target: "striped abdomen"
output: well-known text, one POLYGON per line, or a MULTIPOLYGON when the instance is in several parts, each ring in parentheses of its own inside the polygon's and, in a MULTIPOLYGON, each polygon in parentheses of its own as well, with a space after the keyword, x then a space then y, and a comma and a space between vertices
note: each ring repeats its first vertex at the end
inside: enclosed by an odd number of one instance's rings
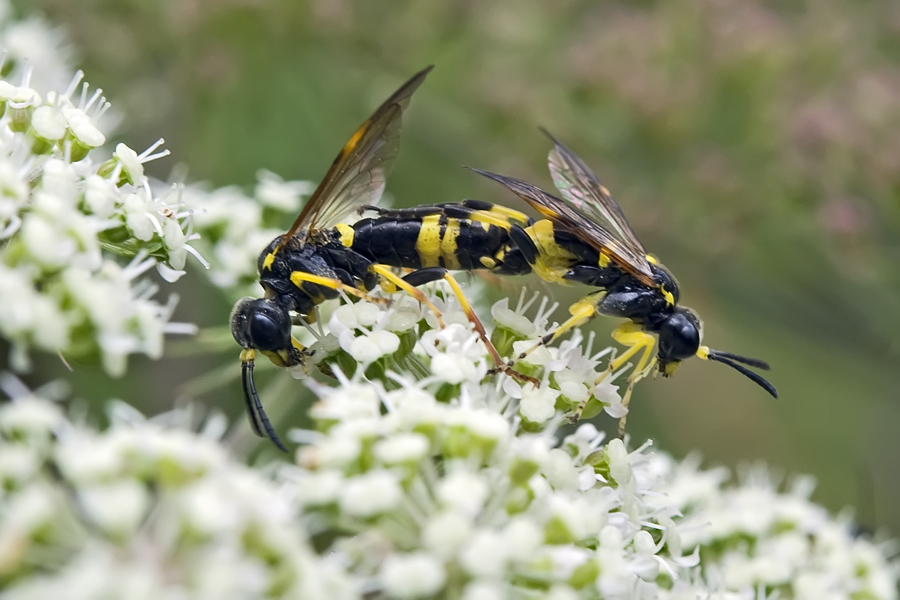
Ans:
MULTIPOLYGON (((434 214, 416 218, 383 217, 363 219, 351 226, 338 225, 342 244, 378 263, 396 267, 415 269, 431 267, 444 267, 451 270, 491 269, 496 270, 510 245, 509 233, 501 227, 470 220, 448 217, 442 214, 434 214)), ((526 264, 524 272, 530 272, 526 264)))

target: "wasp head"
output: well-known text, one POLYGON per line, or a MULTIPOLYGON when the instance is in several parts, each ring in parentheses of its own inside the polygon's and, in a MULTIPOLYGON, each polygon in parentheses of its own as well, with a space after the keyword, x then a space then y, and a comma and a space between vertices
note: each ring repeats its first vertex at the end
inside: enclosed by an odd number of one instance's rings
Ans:
POLYGON ((747 366, 768 371, 769 365, 763 361, 726 352, 717 351, 700 345, 702 334, 702 322, 694 312, 684 307, 676 307, 668 317, 658 326, 659 344, 658 358, 659 370, 666 377, 673 375, 681 361, 692 356, 725 364, 756 383, 774 397, 778 397, 775 387, 759 374, 749 370, 747 366))
POLYGON ((657 332, 659 337, 658 356, 659 370, 665 376, 671 376, 675 371, 682 360, 694 356, 700 347, 702 326, 699 317, 689 309, 684 307, 676 307, 658 326, 657 332))
POLYGON ((266 298, 256 299, 247 297, 237 302, 231 314, 231 330, 234 338, 244 349, 253 349, 265 352, 276 352, 283 349, 292 347, 291 336, 291 320, 288 311, 281 303, 266 298))

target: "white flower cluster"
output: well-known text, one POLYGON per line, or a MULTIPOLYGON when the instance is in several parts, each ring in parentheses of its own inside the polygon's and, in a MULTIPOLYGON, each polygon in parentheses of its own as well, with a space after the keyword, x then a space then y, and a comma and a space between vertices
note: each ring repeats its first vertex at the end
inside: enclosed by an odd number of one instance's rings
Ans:
MULTIPOLYGON (((603 434, 588 423, 559 440, 566 413, 591 394, 584 382, 597 378, 600 360, 576 332, 571 341, 534 353, 516 368, 543 381, 539 388, 504 378, 484 379, 491 362, 452 295, 440 285, 426 293, 442 312, 447 327, 436 329, 433 315, 405 298, 390 305, 360 302, 342 305, 330 315, 330 334, 318 336, 340 381, 338 388, 312 384, 320 399, 310 412, 317 429, 292 434, 303 444, 297 452, 297 467, 284 470, 303 509, 304 526, 329 543, 322 551, 348 568, 359 592, 373 597, 526 598, 718 598, 730 600, 865 598, 895 600, 898 571, 886 558, 890 549, 851 535, 847 523, 831 519, 823 509, 796 495, 748 480, 736 488, 724 487, 723 470, 701 471, 693 460, 681 465, 644 447, 630 453, 618 438, 603 444, 603 434), (414 333, 423 316, 432 328, 420 336, 414 333), (339 372, 350 365, 352 377, 339 372)), ((524 315, 530 303, 522 300, 514 312, 506 299, 494 305, 494 339, 504 356, 529 348, 546 330, 551 310, 543 300, 533 321, 524 315)), ((607 381, 588 403, 618 418, 623 412, 616 388, 607 381)))
POLYGON ((188 211, 182 210, 177 186, 154 193, 142 165, 169 152, 155 152, 162 140, 141 154, 120 143, 107 161, 95 162, 93 149, 107 142, 98 122, 110 106, 98 89, 91 94, 79 71, 63 92, 39 90, 31 86, 31 67, 18 58, 9 77, 0 81, 0 302, 0 334, 13 346, 11 365, 19 370, 28 368, 30 348, 60 354, 64 359, 99 360, 111 375, 123 374, 128 353, 143 353, 155 358, 161 355, 164 332, 191 332, 193 327, 169 322, 175 298, 164 306, 152 300, 158 286, 138 277, 154 266, 170 282, 182 275, 187 253, 196 253, 188 243, 193 239, 188 211))
MULTIPOLYGON (((225 420, 211 417, 200 434, 190 433, 191 413, 183 410, 147 420, 122 403, 112 406, 110 429, 102 433, 66 418, 58 406, 7 382, 3 387, 15 399, 0 406, 0 577, 3 599, 139 597, 156 598, 459 598, 470 600, 513 598, 683 600, 865 599, 897 600, 898 568, 888 560, 891 548, 852 534, 849 521, 833 518, 807 499, 809 486, 802 483, 782 494, 759 467, 734 486, 726 486, 727 470, 700 470, 696 460, 677 462, 645 445, 631 453, 618 438, 607 442, 592 424, 584 424, 559 440, 560 410, 539 429, 522 419, 520 401, 504 391, 501 383, 484 383, 481 354, 471 370, 454 368, 420 379, 412 373, 383 372, 384 379, 368 381, 361 370, 335 387, 314 386, 321 400, 310 410, 317 429, 292 432, 301 445, 294 464, 254 471, 234 461, 219 443, 225 420)), ((479 343, 455 339, 450 324, 441 339, 423 336, 415 352, 460 365, 479 343)), ((370 322, 372 308, 356 317, 370 322)), ((397 307, 376 310, 387 317, 397 307)))
POLYGON ((289 490, 231 458, 216 438, 224 429, 224 420, 210 420, 204 436, 190 433, 188 413, 173 413, 148 421, 123 404, 112 407, 110 428, 104 434, 68 420, 55 403, 27 394, 0 406, 0 591, 0 598, 25 600, 127 598, 180 599, 337 598, 354 596, 351 581, 338 564, 313 553, 289 490))
POLYGON ((302 199, 312 193, 315 185, 302 181, 284 181, 277 175, 265 170, 260 170, 254 196, 249 198, 240 188, 233 186, 207 191, 200 186, 191 186, 184 190, 182 199, 193 214, 193 227, 203 237, 197 245, 212 264, 209 273, 212 282, 237 298, 249 295, 259 295, 261 289, 257 283, 258 275, 257 261, 263 249, 277 236, 285 232, 289 223, 300 211, 302 199))
POLYGON ((743 470, 738 486, 725 486, 731 475, 726 469, 701 470, 695 456, 678 464, 666 454, 652 457, 649 469, 657 473, 662 483, 657 490, 663 494, 651 502, 675 508, 684 514, 681 527, 685 547, 700 546, 705 580, 725 590, 765 589, 772 596, 808 600, 875 599, 896 600, 900 565, 887 561, 886 556, 896 556, 898 549, 896 542, 876 543, 860 533, 846 514, 833 519, 825 509, 809 500, 814 485, 810 478, 796 478, 783 494, 767 468, 758 464, 743 470))
POLYGON ((16 19, 14 14, 17 10, 9 0, 0 0, 0 48, 5 57, 4 73, 9 72, 11 76, 20 75, 28 66, 34 69, 32 84, 37 89, 55 89, 65 86, 71 77, 70 52, 63 33, 60 29, 53 27, 38 16, 31 16, 21 19, 16 19))

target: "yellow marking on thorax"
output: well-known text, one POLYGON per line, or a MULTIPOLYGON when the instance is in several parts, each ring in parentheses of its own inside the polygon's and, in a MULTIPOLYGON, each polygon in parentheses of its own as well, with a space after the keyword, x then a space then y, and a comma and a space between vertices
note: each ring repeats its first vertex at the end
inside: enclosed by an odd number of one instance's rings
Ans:
POLYGON ((521 212, 498 205, 493 205, 490 212, 498 213, 505 216, 509 220, 522 224, 527 224, 528 220, 528 216, 521 212))
POLYGON ((422 218, 422 220, 415 247, 420 259, 422 268, 435 267, 440 265, 439 259, 441 247, 440 224, 440 215, 429 215, 422 218))
POLYGON ((509 219, 502 213, 492 214, 492 211, 473 211, 470 218, 472 221, 481 223, 488 226, 492 225, 501 228, 505 230, 509 230, 511 226, 509 219))
POLYGON ((599 254, 598 264, 601 268, 605 268, 609 266, 611 262, 610 258, 601 251, 599 254))
POLYGON ((556 283, 564 284, 571 283, 563 278, 577 257, 556 243, 552 221, 546 220, 541 220, 525 230, 535 243, 538 250, 536 262, 532 267, 533 271, 546 281, 556 283))
POLYGON ((456 270, 461 267, 456 254, 458 248, 457 241, 460 231, 459 220, 451 217, 447 222, 444 235, 440 243, 440 250, 444 260, 444 265, 447 269, 456 270))
POLYGON ((264 260, 262 265, 264 270, 270 270, 275 258, 275 253, 273 252, 268 254, 264 260))
POLYGON ((653 255, 647 254, 646 253, 645 258, 649 263, 654 265, 658 265, 658 260, 653 255))
POLYGON ((348 248, 352 247, 354 239, 355 234, 355 230, 350 226, 344 223, 338 223, 335 227, 340 234, 340 240, 341 244, 348 248))
POLYGON ((665 289, 664 286, 660 286, 660 290, 664 297, 666 301, 668 306, 675 306, 675 300, 673 294, 665 289))

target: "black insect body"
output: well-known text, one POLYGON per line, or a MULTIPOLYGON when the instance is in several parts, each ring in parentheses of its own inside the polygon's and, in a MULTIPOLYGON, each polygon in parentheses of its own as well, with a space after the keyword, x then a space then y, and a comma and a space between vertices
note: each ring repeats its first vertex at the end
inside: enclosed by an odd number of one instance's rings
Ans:
MULTIPOLYGON (((634 384, 651 373, 655 365, 664 376, 671 376, 682 361, 693 356, 726 364, 754 381, 776 398, 778 393, 769 382, 743 365, 768 370, 766 362, 712 349, 701 345, 702 327, 700 319, 692 310, 679 305, 679 289, 674 277, 666 268, 644 250, 612 196, 580 158, 548 134, 555 145, 549 155, 549 166, 562 200, 527 182, 475 169, 481 174, 501 184, 523 199, 545 218, 525 228, 526 238, 511 229, 510 236, 535 273, 548 281, 559 283, 580 283, 599 288, 570 307, 571 317, 533 347, 519 356, 520 361, 536 348, 550 343, 568 331, 598 314, 630 320, 612 332, 613 338, 628 348, 611 362, 607 370, 595 384, 640 353, 622 403, 627 406, 634 384)), ((580 415, 583 405, 576 410, 575 419, 580 415)), ((624 417, 620 423, 620 434, 625 424, 624 417)))
POLYGON ((402 289, 429 307, 442 325, 440 312, 416 286, 442 279, 447 281, 500 370, 527 381, 537 381, 513 371, 497 352, 450 270, 491 269, 503 274, 528 273, 531 267, 512 246, 509 231, 514 224, 527 225, 531 222, 523 213, 475 201, 386 211, 372 206, 380 197, 389 170, 398 150, 401 118, 410 98, 432 67, 415 75, 374 112, 347 142, 289 231, 271 242, 258 258, 259 282, 265 292, 264 298, 244 298, 235 305, 231 317, 232 335, 241 346, 242 379, 250 422, 256 434, 269 437, 281 450, 285 449, 264 411, 255 386, 253 371, 257 353, 263 354, 279 367, 305 367, 311 352, 290 335, 293 322, 311 321, 317 305, 345 293, 375 302, 383 301, 368 294, 377 286, 402 289), (378 214, 350 225, 339 222, 353 212, 365 208, 378 214), (395 269, 413 270, 401 278, 395 269))

